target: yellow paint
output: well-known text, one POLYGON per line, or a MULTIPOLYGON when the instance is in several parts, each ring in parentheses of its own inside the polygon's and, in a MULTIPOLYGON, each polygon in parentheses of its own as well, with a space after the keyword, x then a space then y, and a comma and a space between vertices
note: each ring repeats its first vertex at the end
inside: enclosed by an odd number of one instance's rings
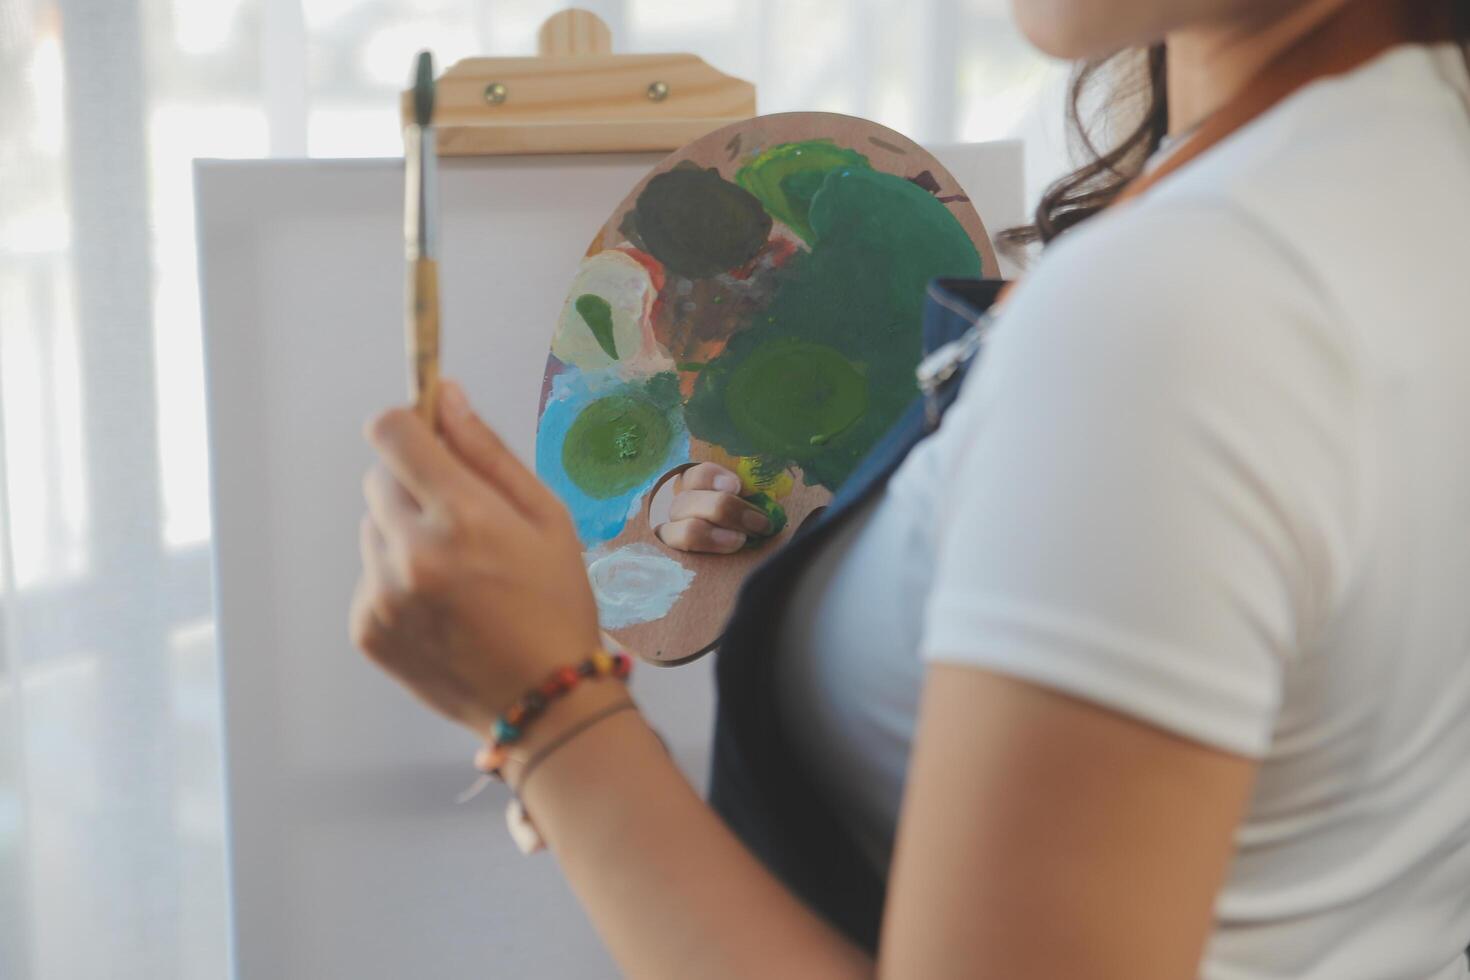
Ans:
POLYGON ((794 477, 789 467, 784 467, 773 473, 762 472, 762 459, 757 456, 736 456, 713 444, 702 444, 700 456, 737 474, 742 482, 741 496, 747 496, 760 492, 778 500, 789 495, 794 487, 794 477))
POLYGON ((788 468, 783 468, 773 473, 762 473, 760 457, 737 457, 735 471, 742 480, 744 494, 763 492, 774 498, 781 499, 790 494, 794 485, 794 480, 788 468))

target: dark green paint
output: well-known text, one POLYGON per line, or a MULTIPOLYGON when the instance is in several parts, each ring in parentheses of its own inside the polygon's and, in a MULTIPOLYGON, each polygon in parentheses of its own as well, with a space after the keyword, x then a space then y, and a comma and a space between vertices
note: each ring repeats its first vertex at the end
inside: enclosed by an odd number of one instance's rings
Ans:
POLYGON ((809 244, 815 242, 815 232, 809 221, 811 202, 829 173, 839 168, 869 168, 869 161, 864 155, 824 139, 782 144, 768 149, 741 168, 736 175, 736 182, 756 197, 773 217, 782 222, 809 244))
POLYGON ((808 483, 836 489, 917 394, 913 373, 921 353, 921 319, 926 285, 937 276, 980 276, 981 259, 962 226, 946 206, 909 180, 863 167, 828 170, 806 211, 813 236, 811 251, 795 254, 779 271, 780 284, 768 308, 732 337, 726 349, 700 373, 686 415, 691 433, 739 456, 768 455, 774 465, 801 464, 808 483))
POLYGON ((611 306, 607 300, 594 294, 583 294, 577 298, 574 305, 576 310, 587 325, 600 346, 608 356, 614 360, 619 360, 614 338, 611 306))
POLYGON ((674 432, 667 416, 667 408, 645 394, 630 391, 603 397, 587 405, 572 423, 562 447, 562 464, 571 481, 589 496, 599 499, 616 497, 652 479, 666 458, 674 432))
POLYGON ((773 222, 754 195, 721 177, 715 169, 679 166, 652 178, 638 197, 633 213, 637 234, 644 249, 675 273, 695 280, 744 266, 765 245, 773 222))
POLYGON ((664 371, 652 376, 644 383, 643 392, 658 408, 671 411, 680 405, 682 397, 679 378, 675 372, 664 371))

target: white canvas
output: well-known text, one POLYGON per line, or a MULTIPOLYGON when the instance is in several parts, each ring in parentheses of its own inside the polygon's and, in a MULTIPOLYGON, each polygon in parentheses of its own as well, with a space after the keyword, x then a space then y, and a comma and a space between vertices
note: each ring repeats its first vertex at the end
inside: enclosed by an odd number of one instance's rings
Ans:
MULTIPOLYGON (((522 858, 504 832, 500 785, 465 806, 452 801, 472 779, 473 738, 422 709, 349 646, 345 617, 356 570, 361 476, 371 460, 361 426, 374 412, 404 397, 402 171, 400 161, 205 161, 195 171, 208 387, 218 627, 225 705, 234 961, 242 979, 483 976, 602 977, 616 972, 548 856, 522 858)), ((443 370, 464 382, 478 409, 528 461, 550 334, 573 273, 591 237, 658 155, 464 158, 441 164, 443 370)), ((696 786, 705 784, 711 716, 711 662, 635 670, 634 693, 696 786)), ((992 233, 1023 220, 1021 145, 1007 142, 933 150, 965 187, 992 233)))

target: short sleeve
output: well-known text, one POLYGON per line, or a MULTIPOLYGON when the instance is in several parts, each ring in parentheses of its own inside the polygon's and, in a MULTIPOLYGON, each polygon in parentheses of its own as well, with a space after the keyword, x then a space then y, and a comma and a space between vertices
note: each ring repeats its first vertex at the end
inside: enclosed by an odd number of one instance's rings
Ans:
POLYGON ((1269 745, 1286 672, 1310 647, 1346 576, 1360 461, 1355 349, 1302 263, 1226 204, 1146 201, 1078 230, 1043 257, 1003 314, 989 348, 941 428, 944 461, 937 513, 937 567, 924 618, 922 652, 926 660, 985 668, 1067 693, 1225 751, 1260 757, 1269 745))

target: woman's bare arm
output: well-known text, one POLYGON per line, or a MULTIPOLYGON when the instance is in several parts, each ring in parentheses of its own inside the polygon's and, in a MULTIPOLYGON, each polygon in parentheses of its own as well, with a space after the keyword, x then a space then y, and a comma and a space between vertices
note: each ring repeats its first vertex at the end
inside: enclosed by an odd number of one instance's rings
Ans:
MULTIPOLYGON (((1201 747, 1120 715, 972 668, 934 667, 928 676, 885 922, 880 973, 896 977, 1113 978, 1148 980, 1192 977, 1253 772, 1251 762, 1201 747)), ((387 412, 370 432, 385 461, 365 482, 371 515, 362 526, 363 571, 351 616, 354 639, 366 653, 434 708, 484 737, 502 706, 554 667, 597 645, 597 619, 576 536, 564 508, 474 415, 455 386, 445 383, 441 414, 445 442, 409 411, 387 412)), ((797 900, 751 856, 689 787, 640 717, 623 711, 554 752, 522 788, 527 806, 626 974, 636 977, 855 977, 871 973, 874 965, 797 900)), ((521 758, 624 695, 614 683, 588 683, 556 702, 516 745, 521 758)), ((514 759, 506 776, 521 785, 514 759)))
MULTIPOLYGON (((1194 976, 1254 769, 1251 761, 1215 751, 1079 701, 971 668, 938 666, 930 670, 886 914, 879 974, 894 977, 1185 979, 1194 976)), ((640 718, 618 715, 552 757, 527 786, 527 805, 622 968, 633 977, 858 977, 873 971, 867 958, 803 907, 752 858, 684 781, 640 718)))
POLYGON ((1104 709, 1039 687, 970 667, 937 665, 929 669, 903 808, 883 931, 880 974, 893 977, 1127 980, 1193 979, 1212 924, 1214 900, 1233 852, 1233 836, 1249 795, 1255 769, 1253 761, 1211 749, 1104 709))

